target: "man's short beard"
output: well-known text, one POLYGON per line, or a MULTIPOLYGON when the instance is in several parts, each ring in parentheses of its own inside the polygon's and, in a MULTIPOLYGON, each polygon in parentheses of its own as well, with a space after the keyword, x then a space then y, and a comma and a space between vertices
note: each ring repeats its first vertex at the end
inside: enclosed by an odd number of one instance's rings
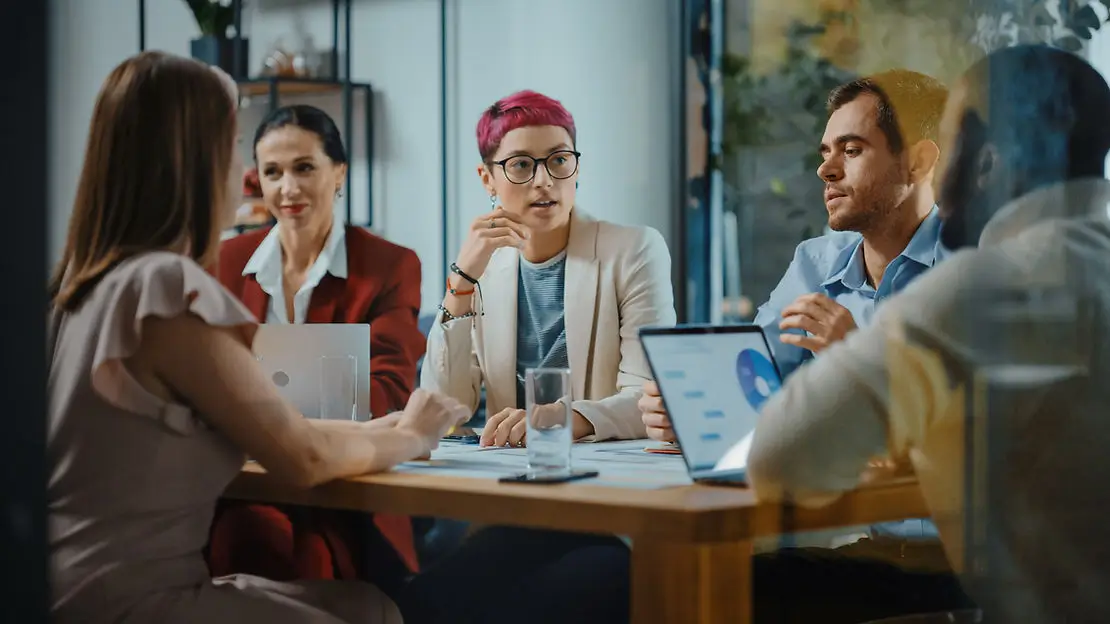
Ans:
MULTIPOLYGON (((901 204, 908 197, 909 193, 885 192, 882 197, 870 200, 865 207, 861 206, 852 214, 843 216, 839 223, 834 224, 832 214, 828 220, 828 226, 834 231, 847 231, 860 233, 871 232, 877 229, 883 229, 890 224, 889 220, 901 204)), ((905 181, 900 171, 899 177, 879 188, 888 189, 895 185, 904 186, 905 181)))
POLYGON ((860 232, 868 230, 873 226, 877 216, 875 210, 869 210, 867 211, 860 211, 853 214, 844 216, 836 222, 831 214, 828 222, 829 228, 834 231, 841 232, 860 232))
POLYGON ((980 189, 978 183, 980 158, 986 143, 986 128, 976 114, 966 114, 962 120, 959 134, 955 143, 951 161, 940 188, 939 201, 944 220, 941 232, 941 243, 949 249, 977 246, 982 231, 990 217, 994 213, 996 201, 980 189))

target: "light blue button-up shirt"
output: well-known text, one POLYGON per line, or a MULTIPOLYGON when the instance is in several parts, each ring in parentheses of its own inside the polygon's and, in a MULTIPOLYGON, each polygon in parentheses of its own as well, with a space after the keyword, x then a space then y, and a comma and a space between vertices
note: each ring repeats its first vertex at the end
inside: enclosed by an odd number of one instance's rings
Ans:
MULTIPOLYGON (((803 294, 822 293, 846 308, 852 315, 858 328, 870 324, 878 304, 884 299, 900 291, 916 278, 948 255, 948 251, 940 242, 941 221, 935 208, 921 224, 902 253, 890 262, 877 289, 868 283, 863 255, 863 240, 861 234, 850 232, 835 232, 802 242, 797 248, 794 257, 785 274, 766 302, 759 308, 754 322, 763 328, 781 374, 785 378, 814 356, 811 351, 781 342, 781 311, 803 294)), ((921 518, 877 525, 871 528, 875 534, 904 538, 932 539, 938 537, 933 523, 921 518)), ((793 333, 803 334, 802 330, 786 330, 793 333)))

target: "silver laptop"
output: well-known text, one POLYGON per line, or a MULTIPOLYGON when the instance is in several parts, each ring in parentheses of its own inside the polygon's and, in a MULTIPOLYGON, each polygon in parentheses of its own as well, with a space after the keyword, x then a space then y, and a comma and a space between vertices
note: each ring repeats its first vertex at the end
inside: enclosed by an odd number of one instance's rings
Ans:
POLYGON ((768 398, 782 386, 781 377, 761 327, 752 325, 720 326, 691 325, 669 328, 645 328, 640 331, 640 338, 685 461, 689 475, 694 481, 746 485, 747 457, 760 410, 768 398))
POLYGON ((320 417, 322 409, 333 409, 336 404, 349 406, 353 403, 352 419, 363 421, 370 419, 370 326, 366 324, 261 324, 254 343, 254 352, 262 368, 274 382, 280 393, 307 417, 313 418, 320 417), (349 397, 353 392, 353 402, 349 397))

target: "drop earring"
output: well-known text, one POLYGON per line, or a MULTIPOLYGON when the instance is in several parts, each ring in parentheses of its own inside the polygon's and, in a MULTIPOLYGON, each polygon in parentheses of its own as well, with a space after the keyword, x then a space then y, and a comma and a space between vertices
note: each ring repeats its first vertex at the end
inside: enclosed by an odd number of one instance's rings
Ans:
POLYGON ((579 182, 576 181, 575 186, 576 189, 580 188, 579 187, 579 182))
POLYGON ((491 194, 490 197, 490 205, 491 211, 496 209, 496 206, 497 198, 496 194, 491 194))
POLYGON ((335 195, 337 198, 341 198, 343 195, 342 190, 341 188, 337 188, 335 194, 335 195))

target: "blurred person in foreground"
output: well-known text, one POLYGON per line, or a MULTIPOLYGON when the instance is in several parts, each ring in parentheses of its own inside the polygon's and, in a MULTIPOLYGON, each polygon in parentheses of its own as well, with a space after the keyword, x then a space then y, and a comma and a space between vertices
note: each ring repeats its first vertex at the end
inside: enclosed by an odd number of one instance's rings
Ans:
POLYGON ((972 67, 954 89, 943 118, 940 199, 945 244, 960 251, 886 304, 870 327, 860 330, 797 373, 765 407, 749 457, 750 479, 760 500, 814 506, 826 504, 856 487, 870 459, 886 455, 912 463, 952 565, 990 622, 1110 621, 1110 491, 1106 487, 1110 448, 1110 192, 1103 168, 1110 145, 1110 89, 1097 71, 1076 55, 1040 46, 1023 46, 995 52, 972 67))

